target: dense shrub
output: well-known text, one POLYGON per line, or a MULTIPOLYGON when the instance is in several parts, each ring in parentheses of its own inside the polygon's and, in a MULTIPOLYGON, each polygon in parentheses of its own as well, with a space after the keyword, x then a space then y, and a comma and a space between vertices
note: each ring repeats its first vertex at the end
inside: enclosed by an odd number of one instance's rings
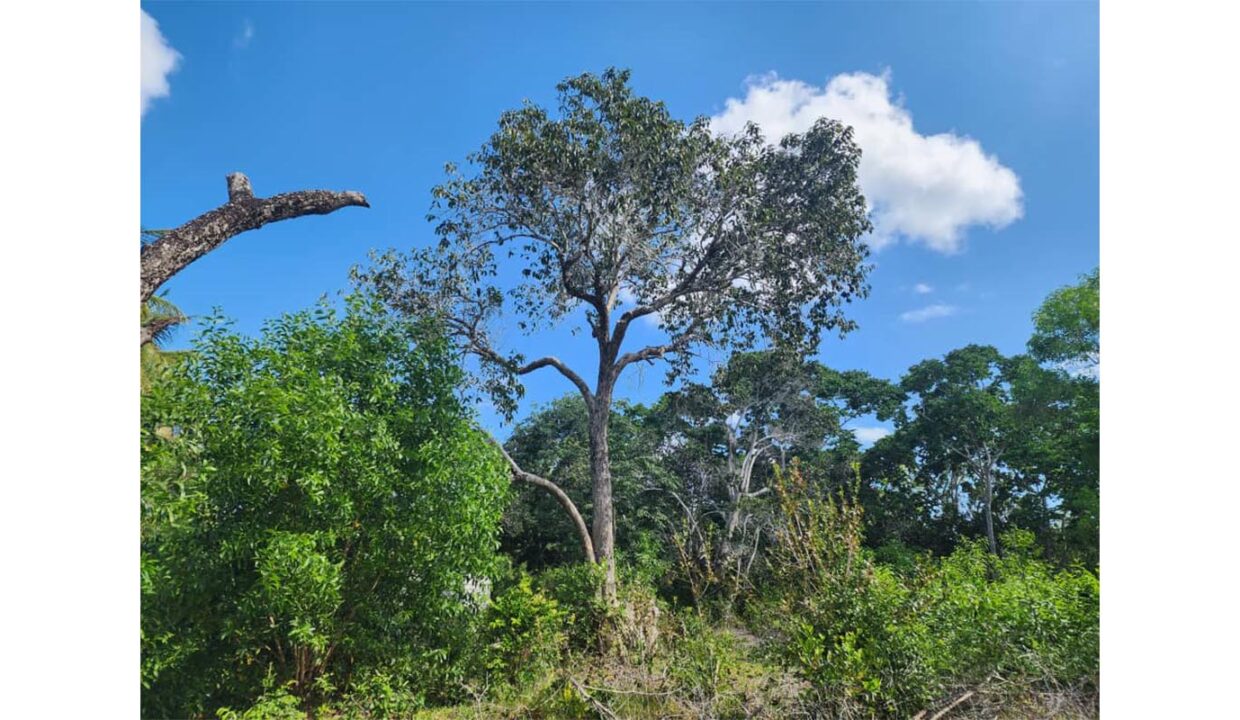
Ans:
POLYGON ((517 582, 496 597, 486 610, 485 632, 481 635, 485 643, 478 656, 481 664, 481 672, 487 681, 518 685, 532 681, 556 665, 567 642, 566 625, 569 618, 556 601, 534 588, 530 577, 522 572, 517 582))
POLYGON ((604 569, 599 565, 588 563, 580 563, 546 569, 537 576, 537 582, 544 593, 555 600, 565 613, 570 645, 577 649, 597 649, 599 642, 599 632, 607 616, 608 610, 600 592, 604 578, 604 569))
POLYGON ((272 321, 257 340, 239 336, 217 318, 207 323, 191 359, 160 377, 143 403, 142 469, 143 714, 154 718, 207 716, 222 707, 252 707, 245 717, 281 712, 290 693, 306 708, 386 678, 400 678, 390 695, 437 697, 455 688, 466 670, 464 651, 479 619, 466 588, 494 572, 499 518, 506 501, 508 474, 501 458, 475 429, 455 393, 461 374, 448 347, 431 328, 392 320, 364 297, 352 297, 341 314, 325 306, 272 321))
MULTIPOLYGON (((863 548, 861 507, 846 500, 817 494, 795 466, 787 474, 776 473, 775 485, 783 516, 770 557, 775 586, 768 591, 762 622, 780 634, 779 654, 812 684, 815 700, 828 715, 848 717, 895 717, 912 715, 954 689, 981 684, 998 675, 1023 687, 1044 684, 1096 687, 1098 664, 1098 582, 1096 576, 1080 568, 1057 571, 1036 557, 1033 534, 1017 530, 1003 536, 1004 556, 990 555, 983 541, 966 543, 943 561, 921 558, 913 571, 902 573, 874 562, 872 553, 863 548)), ((902 565, 911 560, 900 553, 902 565)))

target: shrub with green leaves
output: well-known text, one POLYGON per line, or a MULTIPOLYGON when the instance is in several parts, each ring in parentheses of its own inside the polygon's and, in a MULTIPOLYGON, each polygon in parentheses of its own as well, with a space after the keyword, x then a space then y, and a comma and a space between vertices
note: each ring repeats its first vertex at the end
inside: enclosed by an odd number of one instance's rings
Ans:
POLYGON ((861 507, 844 498, 819 494, 794 465, 788 473, 775 472, 775 485, 782 517, 769 558, 776 582, 761 605, 767 614, 761 621, 780 634, 779 654, 812 685, 814 699, 830 717, 908 717, 963 687, 976 687, 1000 676, 1013 688, 1039 686, 1097 688, 1098 665, 1098 577, 1080 567, 1060 571, 1037 557, 1035 537, 1027 531, 1013 531, 1002 536, 1002 556, 990 554, 983 540, 967 542, 943 560, 900 556, 901 571, 874 562, 873 553, 863 548, 861 507))
POLYGON ((258 338, 242 337, 216 316, 207 321, 190 358, 156 380, 142 406, 142 642, 143 714, 154 717, 195 717, 226 706, 246 707, 275 686, 309 707, 380 675, 400 678, 402 695, 435 696, 456 685, 467 670, 463 656, 479 620, 467 587, 495 571, 498 524, 510 484, 505 463, 476 428, 456 392, 462 376, 451 350, 431 326, 393 319, 370 299, 353 295, 339 312, 326 305, 271 321, 258 338))
POLYGON ((543 593, 556 600, 559 606, 567 615, 568 635, 571 645, 578 649, 596 649, 598 645, 598 634, 607 616, 608 608, 600 594, 606 571, 598 564, 578 563, 546 569, 537 575, 537 582, 543 593))
POLYGON ((517 582, 498 595, 487 608, 484 638, 486 644, 479 656, 484 674, 488 679, 514 685, 530 682, 555 666, 567 642, 565 630, 568 617, 555 600, 548 597, 534 587, 529 574, 521 573, 517 582))

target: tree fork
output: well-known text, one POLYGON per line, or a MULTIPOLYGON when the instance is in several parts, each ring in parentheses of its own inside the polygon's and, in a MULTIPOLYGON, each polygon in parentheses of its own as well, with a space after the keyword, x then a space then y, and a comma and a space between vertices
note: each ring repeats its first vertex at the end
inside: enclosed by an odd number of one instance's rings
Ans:
POLYGON ((227 176, 228 202, 164 234, 141 249, 141 302, 147 301, 161 285, 189 264, 236 235, 271 223, 309 215, 324 215, 349 206, 370 207, 364 195, 355 191, 304 190, 280 194, 267 198, 255 198, 248 178, 243 173, 233 173, 227 176))

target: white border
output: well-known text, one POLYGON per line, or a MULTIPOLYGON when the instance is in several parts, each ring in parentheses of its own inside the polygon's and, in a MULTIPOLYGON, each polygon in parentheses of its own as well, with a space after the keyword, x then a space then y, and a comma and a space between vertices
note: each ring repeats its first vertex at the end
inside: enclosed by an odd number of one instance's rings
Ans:
MULTIPOLYGON (((5 556, 0 627, 4 715, 11 717, 134 717, 139 698, 137 413, 138 401, 133 296, 137 275, 135 231, 139 227, 138 4, 63 1, 6 5, 0 27, 0 68, 4 75, 3 158, 4 237, 0 242, 0 289, 4 311, 4 406, 0 431, 0 528, 5 556)), ((1103 717, 1233 717, 1232 687, 1240 638, 1235 588, 1240 480, 1236 471, 1236 317, 1238 206, 1237 10, 1227 3, 1108 2, 1102 7, 1103 502, 1103 717)))
POLYGON ((4 110, 0 117, 0 194, 4 229, 0 243, 0 305, 3 309, 3 401, 0 432, 0 546, 4 560, 0 570, 0 684, 4 689, 0 714, 14 718, 137 717, 140 697, 139 588, 138 376, 136 318, 139 157, 139 5, 135 2, 8 3, 0 13, 0 57, 4 110))
POLYGON ((1236 471, 1236 353, 1237 228, 1234 213, 1240 202, 1236 75, 1239 68, 1236 5, 1219 2, 1108 2, 1102 5, 1101 125, 1102 311, 1102 714, 1104 718, 1237 718, 1234 685, 1238 666, 1236 513, 1240 510, 1240 479, 1236 471))

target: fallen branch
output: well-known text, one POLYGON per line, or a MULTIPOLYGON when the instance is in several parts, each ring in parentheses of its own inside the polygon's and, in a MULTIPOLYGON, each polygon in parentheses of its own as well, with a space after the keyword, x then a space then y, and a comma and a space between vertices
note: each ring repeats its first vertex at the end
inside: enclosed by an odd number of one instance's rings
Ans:
MULTIPOLYGON (((972 697, 976 692, 971 690, 966 692, 952 702, 929 718, 929 720, 940 720, 945 717, 948 713, 958 706, 972 697)), ((923 710, 914 716, 912 720, 924 720, 928 710, 923 710)))
POLYGON ((141 281, 140 302, 146 302, 161 285, 189 264, 234 236, 270 223, 310 215, 328 214, 349 206, 371 207, 360 192, 346 191, 307 190, 285 193, 262 199, 254 197, 249 179, 241 172, 227 175, 229 202, 196 218, 173 230, 162 233, 156 240, 141 248, 141 281))
POLYGON ((573 678, 569 677, 569 681, 581 696, 588 702, 604 717, 613 720, 619 720, 618 716, 607 706, 588 693, 582 685, 573 678))

